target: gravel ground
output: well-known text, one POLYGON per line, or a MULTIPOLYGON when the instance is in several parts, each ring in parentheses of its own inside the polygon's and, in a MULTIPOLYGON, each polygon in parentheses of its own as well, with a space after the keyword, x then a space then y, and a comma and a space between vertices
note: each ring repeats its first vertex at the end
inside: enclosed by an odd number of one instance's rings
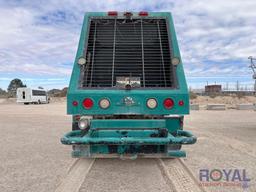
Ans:
MULTIPOLYGON (((71 118, 66 115, 65 102, 60 103, 56 102, 48 105, 32 105, 0 104, 0 128, 1 134, 0 147, 0 191, 6 192, 23 191, 30 192, 34 191, 45 192, 54 191, 58 183, 62 180, 73 160, 70 156, 70 147, 60 144, 59 139, 66 132, 70 130, 71 118)), ((186 117, 185 125, 185 129, 193 131, 198 137, 198 141, 196 145, 183 147, 188 151, 188 156, 185 161, 192 171, 195 177, 198 178, 199 169, 224 169, 231 168, 246 169, 248 175, 251 179, 249 186, 246 191, 256 191, 255 185, 256 171, 256 112, 252 111, 241 111, 229 110, 227 111, 193 111, 191 115, 186 117)), ((133 161, 128 160, 110 159, 101 159, 96 161, 81 188, 81 192, 88 191, 106 191, 111 189, 111 191, 166 191, 170 190, 154 160, 150 159, 141 159, 133 161)), ((244 191, 240 187, 205 187, 210 191, 244 191)))
POLYGON ((62 134, 71 129, 70 128, 70 117, 65 115, 65 104, 53 103, 55 104, 35 105, 0 104, 0 131, 1 135, 0 144, 0 191, 3 192, 36 192, 49 192, 54 190, 67 171, 69 166, 73 160, 70 156, 70 148, 61 144, 59 140, 62 134))
POLYGON ((87 177, 81 187, 79 192, 89 192, 87 191, 96 192, 114 191, 123 192, 154 192, 158 191, 161 192, 172 191, 167 184, 165 179, 163 177, 155 159, 143 159, 131 160, 109 159, 97 159, 87 177))
POLYGON ((234 186, 204 187, 209 191, 249 191, 256 192, 256 138, 256 111, 240 111, 236 110, 218 111, 201 111, 192 111, 190 116, 186 116, 185 126, 187 129, 192 131, 198 138, 198 142, 192 146, 185 146, 184 148, 188 152, 188 156, 185 160, 186 164, 190 167, 195 177, 199 180, 199 173, 200 169, 210 169, 208 170, 217 169, 246 169, 247 176, 252 180, 248 183, 249 187, 244 189, 238 186, 234 186))

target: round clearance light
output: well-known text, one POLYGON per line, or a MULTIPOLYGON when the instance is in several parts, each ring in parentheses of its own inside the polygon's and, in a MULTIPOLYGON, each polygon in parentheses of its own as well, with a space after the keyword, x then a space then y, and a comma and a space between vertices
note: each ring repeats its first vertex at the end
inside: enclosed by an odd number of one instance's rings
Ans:
POLYGON ((151 109, 156 108, 157 104, 157 103, 156 99, 151 98, 147 100, 147 107, 151 109))
POLYGON ((104 109, 108 108, 110 105, 110 101, 107 99, 101 99, 99 103, 99 106, 104 109))
POLYGON ((180 62, 179 58, 175 57, 174 58, 173 57, 171 61, 173 65, 178 65, 180 62))
POLYGON ((183 106, 184 105, 184 101, 182 100, 181 100, 178 102, 179 106, 183 106))
POLYGON ((81 57, 79 58, 77 63, 80 65, 82 65, 86 64, 86 59, 83 57, 81 57))
POLYGON ((86 129, 89 125, 89 119, 81 117, 78 123, 78 127, 82 130, 86 129))
POLYGON ((78 106, 78 102, 77 101, 73 101, 72 104, 74 106, 78 106))
POLYGON ((174 105, 174 101, 170 98, 168 98, 164 100, 164 107, 167 109, 171 109, 174 105))
POLYGON ((88 98, 87 98, 83 100, 83 106, 85 109, 89 109, 92 108, 93 104, 93 103, 92 99, 88 98))

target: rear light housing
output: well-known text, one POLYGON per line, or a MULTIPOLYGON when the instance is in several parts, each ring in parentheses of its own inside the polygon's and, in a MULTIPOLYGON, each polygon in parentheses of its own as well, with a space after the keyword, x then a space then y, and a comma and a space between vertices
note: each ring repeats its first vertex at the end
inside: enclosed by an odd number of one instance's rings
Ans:
POLYGON ((139 16, 148 16, 148 12, 144 11, 140 11, 142 12, 139 12, 139 16))
POLYGON ((72 105, 76 107, 77 105, 78 107, 78 102, 77 101, 73 101, 72 104, 72 105))
POLYGON ((167 109, 169 109, 173 108, 174 104, 174 102, 171 98, 167 98, 166 100, 165 98, 163 105, 164 103, 164 107, 167 109))
POLYGON ((108 99, 104 98, 105 99, 101 99, 99 102, 99 106, 103 109, 107 109, 110 105, 110 101, 108 99))
POLYGON ((83 100, 83 104, 82 102, 84 108, 87 109, 91 109, 93 107, 93 103, 94 104, 92 99, 88 98, 87 98, 83 100))
POLYGON ((171 61, 172 63, 172 64, 176 66, 177 65, 180 63, 180 59, 176 57, 174 57, 174 59, 173 57, 171 61))
POLYGON ((151 98, 147 100, 147 104, 146 102, 148 108, 153 109, 157 107, 157 103, 156 99, 152 98, 151 98))
POLYGON ((109 11, 108 14, 108 16, 118 16, 118 12, 116 11, 109 11))
POLYGON ((182 100, 181 99, 178 103, 179 106, 183 106, 184 105, 184 101, 182 100))
POLYGON ((86 59, 83 57, 81 57, 79 58, 77 63, 80 65, 82 65, 86 64, 86 59))

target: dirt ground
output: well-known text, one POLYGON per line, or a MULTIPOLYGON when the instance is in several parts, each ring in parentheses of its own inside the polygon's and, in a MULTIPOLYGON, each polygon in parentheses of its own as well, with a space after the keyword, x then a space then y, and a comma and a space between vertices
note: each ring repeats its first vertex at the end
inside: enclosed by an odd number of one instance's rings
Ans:
MULTIPOLYGON (((224 169, 228 171, 230 169, 245 169, 247 175, 251 180, 248 184, 249 188, 244 188, 245 191, 249 191, 256 192, 256 138, 256 111, 241 111, 237 110, 217 111, 209 111, 203 110, 201 111, 192 111, 190 116, 186 116, 185 125, 186 129, 191 131, 199 138, 196 144, 192 146, 187 146, 183 147, 188 153, 188 157, 184 160, 190 168, 195 177, 199 180, 199 171, 202 169, 207 169, 211 170, 216 169, 224 169)), ((209 191, 243 191, 242 187, 233 186, 235 187, 226 186, 224 187, 205 187, 209 191)))
POLYGON ((70 130, 70 124, 71 118, 67 116, 64 102, 62 103, 55 103, 40 105, 25 105, 13 103, 9 104, 0 104, 0 133, 1 137, 0 142, 0 192, 47 192, 54 191, 57 185, 66 173, 70 164, 73 160, 70 156, 70 148, 61 144, 59 140, 64 133, 70 130))
MULTIPOLYGON (((34 192, 46 192, 53 191, 66 173, 73 160, 70 156, 70 147, 60 144, 59 139, 66 132, 70 130, 71 118, 66 115, 66 103, 62 101, 43 105, 23 105, 12 103, 0 103, 0 132, 1 136, 0 145, 0 191, 9 192, 19 191, 34 192)), ((220 111, 203 111, 192 111, 191 115, 186 117, 185 124, 185 129, 190 130, 198 137, 198 142, 192 146, 185 146, 188 156, 185 161, 192 171, 193 175, 198 179, 199 169, 246 169, 248 176, 251 180, 246 191, 256 191, 255 179, 256 175, 256 111, 238 111, 234 110, 220 111)), ((93 189, 100 191, 99 186, 104 187, 108 190, 112 186, 119 187, 125 191, 129 191, 129 185, 132 191, 144 191, 146 185, 147 191, 159 191, 167 190, 163 180, 159 180, 159 186, 155 185, 156 178, 159 178, 159 172, 152 160, 140 160, 132 162, 126 161, 122 167, 122 160, 102 160, 96 162, 92 169, 90 174, 86 181, 82 186, 81 191, 89 191, 85 189, 93 189), (102 172, 109 172, 113 170, 112 178, 106 178, 102 172), (115 177, 120 177, 125 183, 114 183, 115 177), (127 167, 126 175, 119 170, 123 167, 127 167), (144 167, 141 172, 136 169, 141 166, 144 167), (111 185, 108 184, 108 179, 112 181, 111 185), (102 178, 101 182, 97 178, 102 178), (146 179, 141 180, 142 176, 146 179)), ((243 191, 242 187, 205 187, 210 191, 243 191)))
POLYGON ((194 104, 206 105, 209 104, 226 104, 227 108, 235 109, 237 104, 251 104, 255 103, 256 105, 256 96, 244 96, 240 97, 234 96, 217 96, 213 98, 208 96, 197 96, 197 98, 191 100, 190 102, 194 104))

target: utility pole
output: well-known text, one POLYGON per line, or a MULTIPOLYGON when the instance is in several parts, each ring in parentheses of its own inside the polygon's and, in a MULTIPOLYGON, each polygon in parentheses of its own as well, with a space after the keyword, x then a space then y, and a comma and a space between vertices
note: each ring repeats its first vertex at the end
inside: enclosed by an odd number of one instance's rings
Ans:
POLYGON ((226 83, 226 89, 228 92, 229 89, 229 85, 227 81, 226 83))
POLYGON ((253 76, 251 77, 255 80, 254 87, 254 91, 256 94, 256 58, 255 58, 251 56, 249 56, 248 59, 250 60, 250 64, 249 68, 251 68, 253 72, 253 76))
POLYGON ((236 90, 239 91, 239 81, 237 79, 236 86, 236 90))

